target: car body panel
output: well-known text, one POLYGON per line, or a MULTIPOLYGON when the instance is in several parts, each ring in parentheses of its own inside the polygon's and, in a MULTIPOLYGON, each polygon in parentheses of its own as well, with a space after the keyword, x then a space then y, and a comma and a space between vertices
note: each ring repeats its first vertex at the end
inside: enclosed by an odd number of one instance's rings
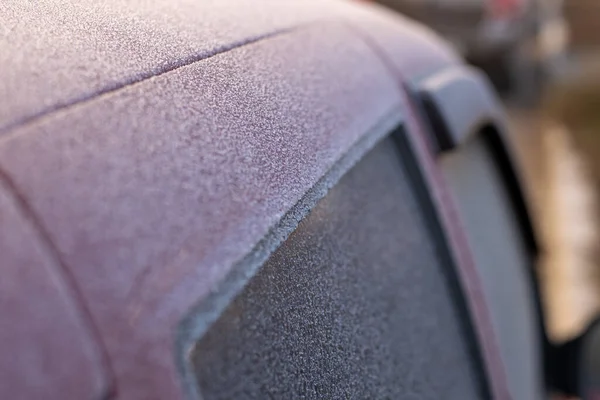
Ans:
MULTIPOLYGON (((441 214, 455 256, 495 398, 510 398, 479 279, 460 225, 427 139, 403 86, 406 81, 459 63, 457 58, 427 30, 383 12, 380 8, 333 2, 323 9, 320 2, 286 6, 291 17, 277 18, 279 9, 269 1, 245 3, 252 14, 218 8, 225 16, 205 26, 206 15, 190 12, 182 17, 179 34, 187 33, 195 21, 206 30, 169 47, 168 40, 151 51, 145 47, 152 37, 146 28, 171 22, 170 6, 157 7, 160 15, 125 6, 118 22, 133 21, 132 42, 144 45, 123 48, 107 63, 96 63, 93 57, 105 57, 110 48, 102 47, 111 41, 102 36, 96 46, 65 58, 70 45, 63 37, 56 46, 28 42, 23 60, 2 60, 0 73, 26 89, 21 94, 12 83, 1 86, 3 112, 0 116, 0 167, 30 206, 29 211, 40 223, 78 290, 100 333, 99 345, 108 355, 108 368, 116 380, 110 389, 115 398, 134 399, 182 398, 186 395, 176 355, 178 326, 189 311, 212 293, 240 260, 252 251, 296 203, 357 143, 373 146, 365 137, 380 138, 404 121, 441 214), (234 22, 258 15, 255 28, 238 34, 234 22), (33 58, 47 59, 59 54, 59 64, 45 63, 38 72, 32 72, 33 58), (77 75, 81 68, 90 69, 91 75, 77 75), (126 68, 128 58, 134 60, 132 68, 126 68)), ((95 17, 103 27, 113 15, 100 5, 95 17)), ((82 23, 76 32, 92 40, 97 31, 82 23)), ((302 215, 295 216, 287 230, 293 230, 302 215)))
POLYGON ((75 399, 102 399, 110 390, 112 376, 107 368, 105 356, 98 344, 94 324, 78 300, 77 294, 62 266, 22 203, 22 199, 14 194, 10 185, 4 178, 0 176, 0 263, 2 275, 0 282, 0 313, 2 320, 0 331, 0 394, 4 398, 36 399, 57 396, 75 399))
POLYGON ((256 2, 251 0, 157 1, 131 0, 77 1, 30 1, 8 0, 1 3, 0 22, 0 68, 3 78, 0 88, 0 132, 54 110, 145 79, 275 33, 336 16, 339 12, 339 4, 315 0, 282 2, 256 2))

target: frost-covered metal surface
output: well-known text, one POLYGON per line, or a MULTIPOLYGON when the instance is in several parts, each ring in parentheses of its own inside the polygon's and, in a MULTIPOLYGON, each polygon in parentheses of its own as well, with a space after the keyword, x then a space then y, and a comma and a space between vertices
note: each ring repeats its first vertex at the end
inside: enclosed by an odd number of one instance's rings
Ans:
POLYGON ((0 164, 11 176, 47 228, 67 267, 71 270, 98 325, 117 380, 118 393, 126 399, 178 398, 181 384, 174 366, 173 331, 186 310, 208 293, 236 261, 242 258, 356 140, 399 104, 396 88, 367 46, 338 23, 279 36, 237 49, 127 88, 52 116, 18 131, 0 144, 0 164))
POLYGON ((337 0, 256 1, 252 0, 164 0, 147 2, 143 0, 62 1, 4 0, 0 7, 0 133, 55 110, 196 61, 261 38, 315 23, 323 23, 334 20, 359 20, 365 29, 380 32, 374 36, 395 54, 399 63, 419 69, 433 67, 441 56, 452 57, 431 39, 434 35, 413 23, 398 24, 399 17, 391 18, 382 12, 365 12, 363 8, 337 0))
POLYGON ((331 15, 329 1, 273 1, 233 0, 175 1, 113 0, 55 1, 5 0, 0 6, 0 131, 57 108, 143 79, 278 32, 300 26, 331 15))
POLYGON ((392 74, 406 82, 428 76, 447 66, 462 63, 460 57, 447 46, 443 45, 441 38, 430 29, 396 13, 389 12, 386 8, 373 5, 372 7, 348 7, 344 9, 344 17, 378 54, 382 60, 393 70, 392 74))
POLYGON ((176 328, 187 311, 208 295, 226 275, 343 155, 377 125, 404 106, 396 75, 381 60, 382 51, 408 76, 415 76, 457 62, 430 33, 381 11, 339 1, 271 1, 237 0, 200 2, 179 0, 156 2, 3 2, 0 6, 0 131, 0 167, 30 206, 30 213, 48 233, 48 240, 70 275, 101 336, 97 344, 108 356, 108 374, 117 377, 111 389, 117 399, 147 399, 182 398, 184 394, 174 355, 176 328))
POLYGON ((4 179, 0 178, 0 318, 0 394, 3 399, 101 399, 110 387, 110 377, 104 366, 101 351, 94 339, 93 324, 86 316, 74 296, 73 289, 65 280, 61 267, 23 208, 19 199, 12 195, 4 179))

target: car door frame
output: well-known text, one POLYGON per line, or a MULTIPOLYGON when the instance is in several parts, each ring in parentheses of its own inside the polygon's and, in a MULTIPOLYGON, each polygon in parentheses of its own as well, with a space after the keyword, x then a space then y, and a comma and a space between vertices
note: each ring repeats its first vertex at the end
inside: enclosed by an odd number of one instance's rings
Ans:
MULTIPOLYGON (((537 318, 535 322, 540 333, 541 357, 540 363, 543 367, 544 386, 546 390, 554 386, 555 377, 554 348, 549 339, 546 329, 546 319, 541 297, 539 278, 536 268, 541 253, 541 249, 528 206, 528 198, 519 171, 519 167, 507 135, 508 129, 502 108, 486 76, 477 69, 465 66, 447 68, 405 83, 405 89, 412 105, 426 141, 427 149, 430 157, 435 160, 444 153, 458 149, 464 144, 478 135, 482 136, 491 152, 494 163, 500 172, 503 183, 516 218, 518 227, 526 252, 528 268, 526 272, 528 283, 534 296, 534 305, 537 318)), ((491 379, 499 379, 499 375, 490 369, 491 379)))

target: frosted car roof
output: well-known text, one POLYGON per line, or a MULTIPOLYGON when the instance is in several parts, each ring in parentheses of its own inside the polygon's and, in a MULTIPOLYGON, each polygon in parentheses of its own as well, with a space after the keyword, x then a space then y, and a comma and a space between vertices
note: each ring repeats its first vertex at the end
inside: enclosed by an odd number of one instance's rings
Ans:
MULTIPOLYGON (((141 0, 67 1, 35 1, 6 0, 0 7, 0 132, 56 109, 211 56, 220 52, 284 31, 306 25, 334 20, 348 20, 357 15, 354 6, 331 0, 276 1, 230 0, 177 1, 165 0, 149 2, 141 0)), ((420 55, 430 55, 432 49, 415 51, 414 46, 427 41, 407 29, 401 29, 388 21, 389 25, 396 26, 397 42, 407 47, 408 60, 418 60, 420 55), (403 40, 402 36, 410 36, 410 40, 403 40)), ((381 18, 365 18, 364 10, 361 16, 366 24, 375 19, 381 23, 381 18)))
POLYGON ((102 376, 106 377, 108 391, 127 399, 181 398, 182 386, 174 355, 174 332, 185 313, 208 293, 269 231, 344 156, 355 150, 358 157, 403 120, 403 100, 396 70, 411 76, 457 62, 431 34, 409 22, 376 9, 335 1, 154 1, 105 2, 3 2, 1 15, 0 70, 0 179, 21 199, 23 209, 48 240, 81 295, 80 299, 100 337, 102 376))
MULTIPOLYGON (((120 392, 126 399, 176 398, 180 384, 173 362, 172 334, 183 313, 203 297, 269 230, 339 158, 377 124, 395 113, 394 124, 398 123, 399 94, 394 83, 366 44, 359 40, 348 40, 353 33, 343 24, 333 23, 279 35, 241 47, 60 111, 11 133, 0 142, 0 169, 6 171, 52 239, 68 269, 72 272, 103 338, 120 392)), ((394 128, 389 122, 380 136, 394 128)))

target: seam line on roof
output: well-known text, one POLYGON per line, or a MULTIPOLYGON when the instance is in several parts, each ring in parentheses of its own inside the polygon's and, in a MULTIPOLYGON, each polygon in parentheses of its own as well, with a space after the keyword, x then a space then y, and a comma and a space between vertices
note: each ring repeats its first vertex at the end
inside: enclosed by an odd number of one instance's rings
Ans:
POLYGON ((25 219, 30 223, 40 242, 55 265, 54 271, 67 289, 67 294, 73 302, 77 315, 85 328, 93 345, 97 346, 99 358, 101 378, 105 383, 99 393, 93 393, 101 400, 110 400, 116 398, 116 382, 114 370, 111 364, 108 351, 102 340, 99 328, 96 324, 73 274, 63 261, 51 237, 25 197, 11 178, 4 170, 0 168, 0 182, 13 197, 17 208, 25 219))
POLYGON ((18 129, 34 124, 44 119, 70 109, 78 105, 90 102, 100 97, 114 93, 126 88, 160 76, 176 70, 230 51, 236 49, 270 38, 285 34, 315 23, 316 21, 313 21, 302 24, 300 24, 236 41, 204 52, 194 54, 163 66, 154 68, 143 72, 140 75, 109 84, 97 91, 90 93, 86 93, 78 97, 63 102, 59 102, 46 108, 39 112, 28 115, 6 126, 0 128, 0 142, 12 136, 11 133, 15 133, 18 129))

